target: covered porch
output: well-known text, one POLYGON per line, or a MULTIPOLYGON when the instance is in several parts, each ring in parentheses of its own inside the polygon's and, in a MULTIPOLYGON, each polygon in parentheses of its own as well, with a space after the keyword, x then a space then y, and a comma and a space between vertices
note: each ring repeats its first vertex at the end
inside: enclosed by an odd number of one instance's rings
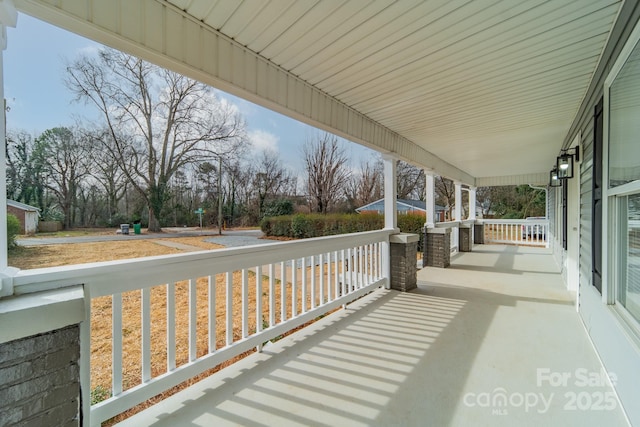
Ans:
MULTIPOLYGON (((549 184, 559 154, 584 147, 582 169, 583 189, 591 185, 589 140, 594 128, 585 127, 607 72, 640 16, 639 2, 619 0, 506 2, 477 1, 407 2, 264 2, 258 9, 253 2, 165 0, 120 1, 114 8, 102 1, 0 0, 0 24, 15 27, 18 10, 91 38, 383 153, 385 181, 385 225, 383 230, 253 247, 78 266, 19 271, 7 265, 5 234, 0 229, 0 369, 7 373, 0 396, 7 425, 43 422, 60 425, 96 425, 256 347, 259 351, 125 421, 121 425, 608 425, 626 425, 640 417, 635 406, 637 348, 618 324, 597 323, 595 332, 621 338, 612 346, 600 345, 621 376, 615 392, 584 327, 610 304, 605 294, 589 297, 604 308, 578 316, 575 301, 592 292, 589 279, 591 246, 578 240, 591 230, 590 195, 564 182, 563 195, 547 205, 551 222, 508 225, 512 238, 551 242, 551 248, 473 244, 476 187, 549 184), (473 252, 453 254, 449 268, 426 267, 418 272, 418 288, 404 294, 392 289, 398 271, 415 278, 415 259, 394 260, 393 243, 416 243, 396 237, 396 161, 404 160, 426 171, 426 227, 445 259, 460 248, 462 229, 473 252), (112 354, 106 400, 92 403, 92 318, 98 298, 112 330, 106 350, 112 354), (434 219, 434 176, 454 180, 456 202, 469 190, 469 215, 464 219, 458 202, 452 223, 437 225, 434 219), (139 315, 134 333, 121 319, 132 292, 139 315), (127 341, 137 345, 135 384, 127 383, 127 341), (157 364, 150 337, 163 324, 162 362, 157 364), (320 317, 314 324, 272 344, 263 344, 320 317), (176 298, 189 301, 185 312, 176 311, 176 298), (153 318, 151 307, 161 301, 160 319, 153 318), (579 297, 567 290, 567 282, 581 291, 579 297), (53 369, 37 361, 60 362, 53 369)), ((4 195, 5 169, 0 167, 0 193, 4 195)), ((0 195, 0 225, 7 222, 0 195)), ((4 138, 4 120, 0 120, 0 140, 4 138)))
POLYGON ((566 290, 558 268, 548 249, 499 245, 480 245, 473 252, 454 255, 449 269, 426 268, 419 271, 419 288, 409 293, 379 289, 297 333, 267 346, 263 350, 119 424, 123 426, 322 425, 364 426, 479 425, 627 425, 624 415, 575 309, 575 296, 566 290))

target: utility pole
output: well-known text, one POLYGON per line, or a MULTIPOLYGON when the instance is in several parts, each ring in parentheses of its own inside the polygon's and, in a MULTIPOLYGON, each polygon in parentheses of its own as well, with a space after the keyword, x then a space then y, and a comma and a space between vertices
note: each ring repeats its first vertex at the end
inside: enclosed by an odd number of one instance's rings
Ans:
POLYGON ((219 163, 218 168, 218 234, 221 235, 222 233, 222 223, 223 219, 222 208, 222 169, 222 160, 221 156, 218 156, 219 163))

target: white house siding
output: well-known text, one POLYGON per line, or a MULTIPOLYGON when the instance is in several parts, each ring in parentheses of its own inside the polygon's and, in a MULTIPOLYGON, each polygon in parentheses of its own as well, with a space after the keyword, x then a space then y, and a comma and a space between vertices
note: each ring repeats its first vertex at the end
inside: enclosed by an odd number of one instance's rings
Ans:
POLYGON ((581 183, 580 188, 581 192, 580 197, 580 281, 581 286, 592 286, 592 212, 593 182, 592 178, 593 174, 593 156, 594 126, 593 113, 594 109, 592 108, 592 114, 591 118, 587 117, 582 130, 582 161, 579 178, 581 183))
MULTIPOLYGON (((601 66, 596 74, 576 121, 567 137, 566 142, 570 141, 580 132, 582 137, 580 178, 581 182, 580 209, 580 304, 579 311, 588 333, 608 372, 615 374, 615 388, 632 425, 640 425, 640 407, 637 400, 640 395, 640 349, 637 343, 630 335, 629 329, 615 312, 612 306, 605 304, 601 295, 592 284, 592 210, 593 132, 593 118, 595 106, 603 95, 604 82, 632 30, 640 18, 640 6, 638 1, 625 3, 618 22, 603 56, 601 66)), ((603 245, 611 237, 603 235, 603 245)), ((558 229, 555 234, 561 234, 558 229)))
POLYGON ((34 234, 37 232, 38 222, 39 221, 38 216, 38 212, 25 212, 25 234, 34 234))

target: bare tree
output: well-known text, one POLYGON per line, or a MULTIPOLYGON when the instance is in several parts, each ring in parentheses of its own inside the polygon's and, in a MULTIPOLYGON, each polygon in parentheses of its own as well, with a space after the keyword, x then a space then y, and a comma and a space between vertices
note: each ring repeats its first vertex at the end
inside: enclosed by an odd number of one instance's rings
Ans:
POLYGON ((452 210, 455 204, 455 189, 453 181, 441 176, 435 177, 435 182, 436 202, 444 206, 446 210, 445 213, 445 221, 450 221, 452 218, 452 210))
POLYGON ((48 171, 48 179, 46 185, 56 196, 61 210, 64 215, 64 226, 68 228, 75 224, 75 210, 77 202, 78 191, 82 181, 89 173, 89 161, 91 157, 89 149, 91 145, 80 139, 79 132, 66 128, 54 128, 44 132, 38 139, 45 148, 45 160, 48 171))
POLYGON ((345 193, 348 201, 352 209, 359 207, 378 200, 383 197, 383 190, 384 186, 383 177, 383 165, 381 159, 377 158, 374 162, 365 161, 361 162, 360 168, 358 172, 353 174, 346 185, 345 193))
POLYGON ((258 218, 263 218, 265 210, 265 204, 268 200, 272 200, 279 196, 287 195, 293 192, 295 188, 296 180, 292 173, 285 168, 275 152, 268 151, 264 151, 257 161, 253 183, 257 196, 258 218))
POLYGON ((344 149, 339 146, 337 137, 327 133, 323 133, 307 141, 302 149, 305 163, 305 169, 307 174, 306 189, 313 210, 322 213, 327 213, 343 194, 350 175, 347 165, 347 159, 344 149))
POLYGON ((118 212, 118 206, 125 194, 127 178, 117 158, 111 154, 117 148, 109 130, 107 129, 101 129, 96 131, 85 130, 86 139, 92 142, 93 160, 90 171, 91 175, 104 192, 107 213, 106 218, 108 224, 111 225, 118 212))
POLYGON ((403 161, 398 161, 396 174, 397 178, 397 197, 401 199, 411 199, 424 200, 425 196, 425 176, 423 170, 403 161))
POLYGON ((149 231, 160 231, 159 215, 170 195, 169 186, 171 177, 185 166, 233 154, 242 146, 245 126, 241 117, 232 107, 218 100, 208 86, 176 73, 158 67, 134 57, 111 49, 102 49, 96 57, 82 56, 68 67, 67 86, 75 93, 76 98, 96 107, 102 115, 111 140, 106 147, 117 161, 131 184, 143 197, 149 208, 149 231))

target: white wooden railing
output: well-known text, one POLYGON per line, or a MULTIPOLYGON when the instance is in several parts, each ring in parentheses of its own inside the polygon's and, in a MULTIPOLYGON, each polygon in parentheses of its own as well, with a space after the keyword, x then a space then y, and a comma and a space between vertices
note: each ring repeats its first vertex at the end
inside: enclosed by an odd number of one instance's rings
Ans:
POLYGON ((391 231, 376 231, 255 246, 140 259, 21 271, 14 279, 14 290, 16 294, 80 284, 84 286, 87 314, 81 333, 81 369, 83 401, 90 402, 90 391, 98 386, 90 376, 104 367, 91 366, 97 353, 106 352, 110 381, 106 399, 90 407, 90 423, 85 419, 83 425, 96 425, 193 377, 283 334, 388 283, 388 269, 383 265, 391 231), (97 336, 96 328, 106 322, 109 326, 106 338, 97 336), (162 340, 152 339, 152 334, 161 334, 162 340), (177 308, 178 303, 186 307, 185 313, 177 308))
POLYGON ((484 243, 491 243, 509 244, 539 246, 548 247, 549 237, 549 221, 544 219, 528 220, 520 220, 516 219, 510 220, 505 220, 483 219, 484 229, 484 243))

